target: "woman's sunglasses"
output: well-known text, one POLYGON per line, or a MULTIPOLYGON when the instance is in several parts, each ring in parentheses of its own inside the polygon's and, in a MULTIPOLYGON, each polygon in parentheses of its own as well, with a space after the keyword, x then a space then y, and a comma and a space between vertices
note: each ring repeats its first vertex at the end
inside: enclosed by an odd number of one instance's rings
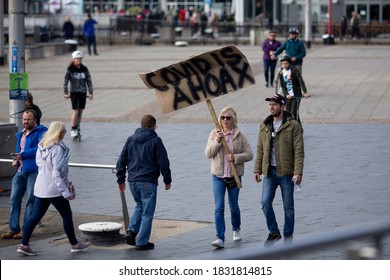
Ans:
POLYGON ((221 116, 222 121, 223 120, 227 119, 226 120, 230 121, 232 117, 230 116, 221 116))

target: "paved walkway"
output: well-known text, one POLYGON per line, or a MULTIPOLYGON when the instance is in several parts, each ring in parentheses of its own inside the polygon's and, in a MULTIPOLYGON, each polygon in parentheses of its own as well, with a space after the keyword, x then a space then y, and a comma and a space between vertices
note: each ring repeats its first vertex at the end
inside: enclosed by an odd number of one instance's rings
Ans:
MULTIPOLYGON (((40 252, 35 259, 183 259, 195 256, 200 259, 209 259, 217 257, 222 253, 233 254, 232 248, 258 248, 262 251, 267 232, 259 201, 262 188, 252 179, 253 161, 247 164, 240 199, 242 215, 242 242, 233 243, 228 229, 225 250, 213 250, 209 243, 214 239, 213 210, 213 199, 211 185, 210 162, 203 154, 208 135, 213 126, 205 102, 168 114, 162 114, 153 92, 145 87, 138 75, 185 59, 191 54, 199 54, 215 48, 208 46, 182 48, 164 47, 122 47, 100 48, 100 56, 85 57, 85 64, 90 68, 95 86, 95 99, 87 104, 84 121, 82 125, 83 139, 81 143, 73 142, 68 135, 66 141, 71 149, 71 162, 105 164, 114 165, 125 140, 138 126, 139 118, 146 113, 153 113, 158 119, 158 132, 166 146, 172 163, 173 183, 171 191, 159 190, 156 219, 207 222, 210 226, 169 237, 156 242, 156 249, 148 252, 138 252, 124 245, 110 247, 94 246, 87 252, 80 254, 70 254, 67 243, 53 240, 32 240, 35 249, 40 252)), ((305 60, 303 73, 309 91, 313 97, 302 101, 301 116, 305 132, 305 168, 302 192, 296 194, 296 240, 326 234, 345 227, 366 226, 372 222, 388 219, 390 203, 388 164, 390 157, 387 141, 390 136, 390 97, 389 93, 390 83, 385 70, 390 61, 390 54, 386 46, 315 46, 309 52, 305 60)), ((247 57, 254 71, 257 84, 251 87, 213 100, 216 113, 229 104, 238 111, 240 129, 246 134, 255 151, 259 121, 268 115, 267 104, 263 99, 274 94, 273 90, 264 86, 260 51, 254 47, 238 47, 247 57)), ((69 123, 70 110, 69 101, 62 98, 62 80, 69 56, 28 62, 26 68, 30 76, 30 88, 43 112, 42 122, 47 125, 53 120, 61 119, 69 123)), ((71 205, 75 212, 114 216, 121 216, 120 200, 115 183, 115 176, 108 170, 77 169, 73 168, 71 172, 72 179, 78 187, 79 196, 71 205)), ((305 254, 303 259, 343 259, 344 248, 337 247, 305 254)), ((8 100, 4 93, 0 97, 0 121, 8 122, 8 100)), ((1 248, 0 259, 22 259, 16 253, 16 246, 1 248)), ((274 203, 279 222, 282 227, 282 206, 279 193, 274 203)), ((388 237, 385 241, 384 257, 390 260, 390 241, 388 237)), ((8 79, 8 69, 1 68, 0 73, 1 82, 8 79)), ((9 197, 0 197, 0 206, 5 207, 9 204, 9 197)), ((133 203, 127 190, 128 205, 131 212, 133 203)), ((7 85, 2 82, 0 90, 6 93, 7 85)), ((227 229, 230 222, 229 213, 226 213, 227 229)))

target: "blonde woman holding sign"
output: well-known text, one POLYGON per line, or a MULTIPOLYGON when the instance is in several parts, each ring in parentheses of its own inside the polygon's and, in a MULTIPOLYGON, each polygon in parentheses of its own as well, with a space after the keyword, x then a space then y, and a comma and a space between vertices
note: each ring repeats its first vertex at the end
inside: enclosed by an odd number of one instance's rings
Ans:
POLYGON ((221 130, 215 129, 210 133, 205 151, 205 155, 211 160, 211 170, 213 181, 213 189, 215 205, 216 240, 212 242, 212 246, 218 248, 223 248, 225 241, 225 221, 224 217, 225 203, 225 194, 227 190, 228 196, 229 206, 231 214, 231 221, 233 233, 233 241, 240 241, 241 237, 240 233, 241 221, 240 209, 238 203, 239 193, 239 189, 233 175, 229 162, 234 162, 239 177, 244 176, 244 163, 253 159, 253 153, 248 141, 244 134, 237 128, 237 115, 233 108, 227 107, 221 110, 219 117, 219 122, 221 130), (223 137, 226 142, 230 153, 225 153, 221 141, 223 137))

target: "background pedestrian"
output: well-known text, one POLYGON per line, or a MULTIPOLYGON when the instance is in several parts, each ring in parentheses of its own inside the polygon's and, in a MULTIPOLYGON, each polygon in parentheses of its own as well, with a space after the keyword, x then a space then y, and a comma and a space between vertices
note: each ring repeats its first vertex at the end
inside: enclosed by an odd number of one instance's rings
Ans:
POLYGON ((64 22, 62 30, 63 34, 65 38, 66 39, 64 40, 73 39, 74 35, 75 28, 71 20, 70 16, 66 16, 65 22, 64 22))
POLYGON ((264 40, 262 44, 263 56, 264 75, 266 84, 265 85, 267 88, 270 84, 272 88, 273 86, 275 74, 275 70, 277 62, 277 60, 273 59, 272 59, 270 54, 272 51, 276 51, 281 45, 280 41, 276 40, 276 33, 273 31, 269 31, 268 38, 264 40))
POLYGON ((352 11, 351 14, 350 27, 351 25, 351 38, 354 39, 359 39, 360 35, 359 22, 359 15, 354 11, 352 11))
POLYGON ((95 31, 95 25, 98 24, 96 20, 94 20, 91 16, 91 14, 87 14, 87 18, 84 23, 83 26, 82 33, 84 37, 85 39, 86 37, 87 46, 89 55, 93 54, 92 53, 91 48, 92 45, 94 55, 98 55, 97 48, 96 38, 95 31))
POLYGON ((294 66, 298 68, 301 73, 302 73, 302 69, 303 59, 306 55, 306 49, 304 44, 298 37, 299 32, 298 28, 292 26, 289 30, 289 39, 286 40, 276 51, 272 52, 271 51, 271 55, 274 59, 284 51, 285 51, 287 55, 291 57, 291 61, 294 66))
POLYGON ((64 79, 63 89, 64 93, 64 98, 70 98, 73 112, 71 118, 71 137, 77 137, 80 133, 80 124, 82 119, 83 111, 86 105, 86 100, 87 96, 91 101, 93 98, 93 88, 91 76, 87 67, 82 63, 83 55, 81 51, 76 51, 72 53, 72 60, 70 64, 67 69, 64 79), (69 82, 70 84, 70 90, 69 87, 69 82))
POLYGON ((347 30, 348 22, 347 23, 347 19, 344 15, 341 17, 340 28, 340 39, 343 40, 345 38, 347 30))
POLYGON ((42 116, 42 112, 38 105, 34 104, 33 100, 33 96, 29 91, 28 95, 28 99, 25 102, 25 110, 30 109, 34 110, 36 114, 37 118, 37 125, 40 125, 40 121, 42 116))
POLYGON ((301 74, 297 68, 291 64, 291 59, 288 55, 281 58, 282 69, 279 72, 279 78, 284 97, 286 98, 286 110, 293 114, 294 118, 300 123, 299 109, 303 91, 305 97, 309 96, 305 83, 301 74))

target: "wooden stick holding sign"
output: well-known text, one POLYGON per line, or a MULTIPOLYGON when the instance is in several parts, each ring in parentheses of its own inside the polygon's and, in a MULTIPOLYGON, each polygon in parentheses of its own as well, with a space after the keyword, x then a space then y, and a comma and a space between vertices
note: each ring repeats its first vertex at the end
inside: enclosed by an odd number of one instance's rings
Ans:
MULTIPOLYGON (((213 106, 211 100, 206 100, 207 104, 209 110, 214 123, 215 127, 217 130, 221 130, 220 124, 217 117, 213 106)), ((238 188, 242 188, 242 185, 238 174, 234 163, 235 162, 229 161, 229 165, 232 172, 238 188)), ((224 137, 221 138, 221 143, 223 147, 224 151, 226 155, 231 153, 229 150, 228 146, 224 137)))
MULTIPOLYGON (((156 95, 161 108, 164 113, 172 112, 203 101, 207 102, 214 123, 217 129, 220 126, 210 99, 230 93, 242 88, 255 84, 254 76, 251 68, 245 56, 234 46, 227 46, 222 48, 195 56, 181 62, 147 73, 140 74, 140 77, 146 86, 155 90, 156 95)), ((241 187, 241 183, 237 174, 235 166, 231 161, 230 166, 238 187, 241 187)), ((224 138, 222 138, 222 144, 226 155, 230 153, 224 138)))
POLYGON ((124 222, 125 232, 128 230, 129 222, 129 216, 127 204, 125 195, 124 191, 120 190, 121 203, 122 209, 122 213, 124 222))

